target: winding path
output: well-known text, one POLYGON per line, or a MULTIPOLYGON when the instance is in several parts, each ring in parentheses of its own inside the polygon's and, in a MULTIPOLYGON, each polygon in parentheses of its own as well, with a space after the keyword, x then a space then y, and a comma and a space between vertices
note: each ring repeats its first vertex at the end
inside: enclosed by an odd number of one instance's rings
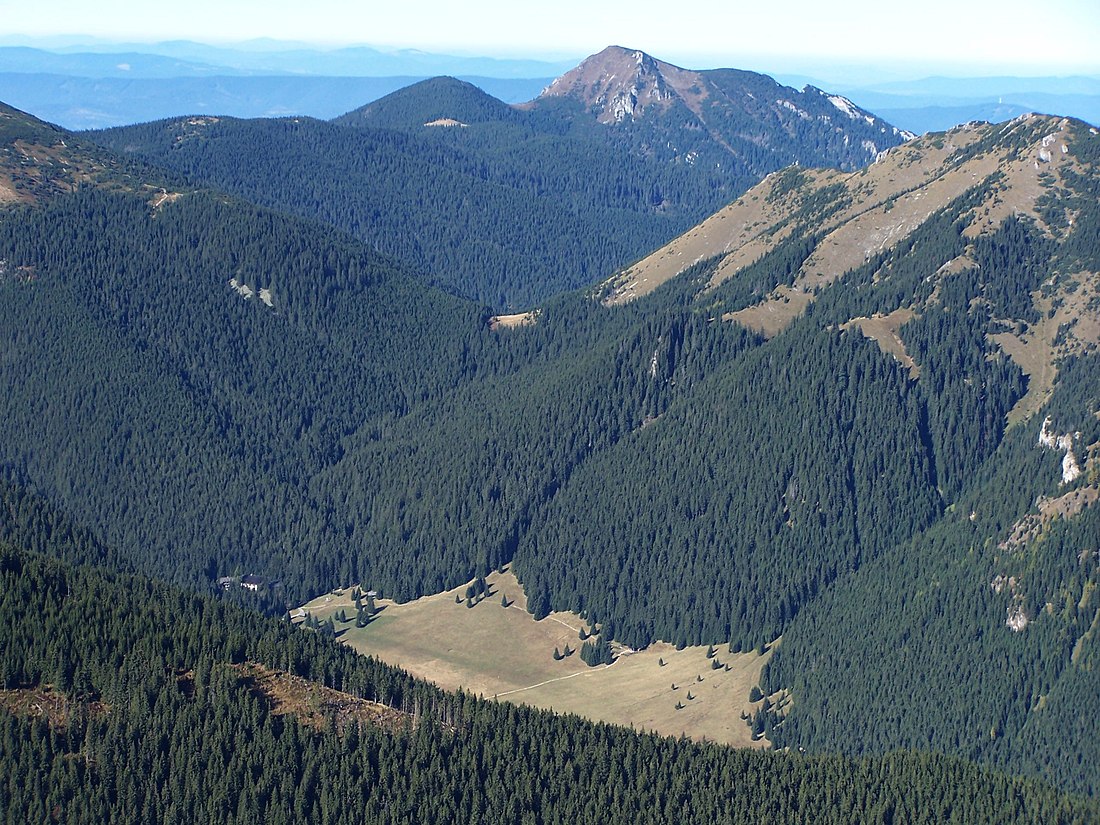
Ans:
POLYGON ((534 689, 549 684, 593 673, 611 667, 615 662, 591 668, 585 671, 580 671, 564 676, 544 681, 536 684, 501 692, 494 695, 494 699, 505 696, 534 689))

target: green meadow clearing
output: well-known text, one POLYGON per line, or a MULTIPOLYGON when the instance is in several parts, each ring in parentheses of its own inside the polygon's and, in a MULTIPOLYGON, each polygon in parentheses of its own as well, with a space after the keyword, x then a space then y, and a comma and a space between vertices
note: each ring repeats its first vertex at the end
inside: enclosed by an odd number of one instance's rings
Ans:
POLYGON ((462 689, 481 695, 675 736, 681 735, 745 747, 768 747, 765 740, 754 741, 741 713, 751 713, 759 704, 749 702, 749 694, 771 652, 729 654, 725 645, 715 645, 716 653, 708 659, 706 646, 681 648, 660 642, 637 652, 613 643, 617 656, 614 664, 590 667, 580 660, 581 632, 588 624, 574 613, 553 613, 538 622, 527 612, 524 592, 510 570, 488 576, 489 593, 469 608, 465 599, 466 586, 403 604, 378 599, 376 616, 364 628, 356 628, 352 588, 325 594, 302 607, 322 622, 343 610, 348 622, 335 621, 338 638, 359 652, 403 668, 446 689, 462 689), (568 647, 573 653, 555 661, 554 652, 564 653, 568 647))

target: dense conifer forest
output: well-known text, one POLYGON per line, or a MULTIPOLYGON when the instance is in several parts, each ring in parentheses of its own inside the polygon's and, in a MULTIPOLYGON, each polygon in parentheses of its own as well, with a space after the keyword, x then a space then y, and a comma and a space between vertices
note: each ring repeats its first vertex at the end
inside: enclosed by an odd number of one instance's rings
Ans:
POLYGON ((724 79, 719 85, 734 100, 790 94, 815 115, 785 121, 769 111, 734 114, 723 94, 710 100, 706 130, 681 103, 661 117, 609 127, 596 123, 575 100, 550 98, 521 109, 510 107, 467 83, 446 77, 421 82, 327 123, 305 118, 241 120, 207 117, 177 119, 95 132, 94 140, 258 203, 324 221, 355 235, 435 283, 498 309, 528 308, 564 290, 585 286, 636 260, 745 191, 767 173, 793 163, 855 167, 866 161, 866 140, 892 146, 900 139, 860 120, 828 121, 839 112, 818 92, 799 94, 747 71, 724 79))
MULTIPOLYGON (((633 731, 440 691, 319 636, 237 607, 136 577, 66 566, 44 556, 0 547, 0 699, 16 708, 25 692, 52 702, 53 717, 0 710, 0 750, 4 755, 0 810, 8 821, 141 822, 373 822, 479 821, 504 823, 713 821, 718 822, 878 821, 945 822, 1088 822, 1100 814, 1093 803, 1062 795, 1046 784, 982 771, 960 760, 900 752, 883 759, 770 755, 639 734, 633 731), (245 664, 276 669, 393 709, 385 726, 328 716, 317 727, 280 713, 246 676, 245 664)), ((49 539, 49 550, 68 556, 67 538, 49 539)))
MULTIPOLYGON (((954 752, 1012 770, 1053 778, 1064 786, 1095 795, 1099 786, 1094 715, 1100 690, 1096 667, 1100 531, 1100 510, 1089 506, 1071 517, 1057 517, 1020 535, 1011 529, 1032 507, 1038 495, 1059 496, 1060 456, 1036 449, 1040 422, 1014 430, 992 462, 979 470, 947 517, 913 540, 899 544, 824 595, 795 620, 765 674, 765 688, 786 688, 799 698, 797 712, 774 715, 768 727, 777 744, 794 743, 812 749, 883 753, 899 746, 954 752), (1010 632, 1005 619, 1015 614, 1031 618, 1024 632, 1010 632), (849 725, 860 726, 855 749, 849 725)), ((1095 442, 1100 433, 1096 417, 1099 358, 1094 354, 1065 365, 1065 382, 1048 407, 1051 417, 1095 442)))
MULTIPOLYGON (((269 212, 197 192, 154 211, 139 197, 88 190, 7 221, 6 261, 34 277, 8 279, 8 445, 8 460, 147 572, 198 585, 241 568, 284 580, 291 600, 359 579, 397 599, 435 592, 513 560, 538 603, 582 610, 629 642, 729 640, 734 649, 750 649, 781 634, 800 606, 836 577, 930 524, 941 508, 935 480, 952 478, 948 460, 971 469, 995 447, 1003 414, 1023 389, 1017 372, 980 354, 944 384, 930 362, 917 385, 860 335, 822 330, 813 316, 767 344, 699 309, 691 295, 707 269, 633 307, 606 310, 579 293, 549 303, 533 327, 493 333, 483 308, 428 291, 352 242, 269 212), (975 429, 964 451, 938 449, 958 420, 975 429), (734 457, 750 443, 771 459, 749 467, 734 457), (228 280, 270 294, 272 305, 239 296, 228 280), (581 501, 601 519, 573 519, 581 501)), ((984 352, 980 329, 956 341, 959 353, 984 352)))
POLYGON ((77 172, 35 177, 19 147, 66 137, 4 113, 4 128, 27 202, 0 211, 0 519, 3 627, 4 686, 56 690, 76 706, 67 726, 2 716, 9 771, 0 805, 39 821, 75 804, 78 819, 332 819, 352 805, 369 821, 481 819, 492 821, 680 820, 804 819, 824 806, 838 820, 1089 821, 1097 812, 1059 792, 1095 795, 1100 783, 1096 745, 1099 516, 1094 504, 1100 400, 1096 346, 1064 350, 1050 396, 1034 415, 1008 427, 1008 416, 1032 385, 991 336, 1045 322, 1080 283, 1096 266, 1098 157, 1092 144, 1073 145, 1079 169, 1040 203, 1047 227, 1019 214, 974 239, 966 219, 990 191, 978 186, 930 216, 906 239, 818 290, 805 313, 769 340, 723 318, 791 279, 812 248, 827 197, 790 223, 789 239, 729 282, 709 287, 717 262, 705 259, 642 300, 609 308, 591 288, 547 298, 526 325, 494 328, 491 308, 433 287, 347 232, 160 177, 145 185, 140 168, 106 154, 77 172), (750 754, 649 736, 445 694, 280 621, 288 605, 354 582, 401 601, 463 584, 511 562, 536 617, 568 608, 618 642, 727 645, 730 652, 777 647, 760 684, 769 706, 754 722, 785 755, 750 754), (273 713, 230 668, 251 661, 418 715, 409 729, 312 730, 273 713), (912 372, 848 322, 901 309, 914 312, 897 337, 918 368, 912 372), (1038 444, 1047 427, 1076 443, 1085 473, 1064 482, 1062 453, 1038 444), (216 580, 252 572, 282 585, 260 596, 219 590, 216 580), (176 676, 194 671, 194 695, 176 676))

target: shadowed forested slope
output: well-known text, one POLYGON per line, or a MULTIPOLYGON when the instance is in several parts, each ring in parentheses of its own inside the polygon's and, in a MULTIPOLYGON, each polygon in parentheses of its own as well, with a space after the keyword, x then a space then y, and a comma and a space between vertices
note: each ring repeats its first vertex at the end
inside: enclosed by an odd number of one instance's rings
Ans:
MULTIPOLYGON (((192 820, 290 822, 346 822, 350 811, 362 822, 491 820, 497 822, 662 822, 696 818, 715 822, 800 821, 842 822, 898 816, 913 822, 1085 822, 1098 815, 1092 803, 1059 794, 1044 784, 987 773, 958 760, 902 752, 880 760, 770 755, 673 740, 437 690, 309 631, 143 579, 68 566, 2 545, 0 552, 0 731, 3 772, 0 807, 6 819, 141 822, 192 820), (252 674, 273 671, 311 695, 321 718, 280 706, 288 697, 262 694, 252 674), (363 699, 371 700, 383 726, 337 712, 363 699)), ((67 555, 61 539, 46 541, 52 553, 67 555)))
POLYGON ((252 120, 194 118, 95 132, 97 141, 167 166, 195 180, 263 204, 327 222, 353 234, 423 275, 428 281, 500 308, 528 306, 560 291, 588 283, 648 251, 704 215, 712 202, 696 203, 709 186, 675 169, 651 168, 591 141, 572 141, 520 125, 492 122, 460 130, 438 127, 407 133, 384 129, 360 129, 308 119, 252 120), (649 203, 646 180, 681 193, 676 209, 654 210, 649 203))
MULTIPOLYGON (((1096 470, 1075 494, 1059 484, 1061 455, 1038 446, 1039 420, 1015 429, 944 520, 912 541, 901 544, 844 580, 793 621, 763 678, 769 690, 788 689, 795 700, 789 714, 775 716, 768 725, 776 744, 879 754, 900 746, 950 751, 1013 770, 1046 776, 1078 791, 1095 794, 1100 783, 1096 770, 1097 633, 1100 532, 1100 508, 1095 506, 1096 470)), ((1100 440, 1095 354, 1066 365, 1066 382, 1047 408, 1053 419, 1090 444, 1100 440)))
POLYGON ((498 308, 526 308, 562 291, 587 285, 644 255, 737 196, 768 173, 794 162, 857 168, 902 139, 898 131, 846 102, 841 110, 820 90, 797 92, 754 72, 698 72, 706 105, 673 101, 670 107, 613 123, 599 122, 581 95, 545 95, 525 108, 509 107, 469 84, 448 77, 423 81, 327 123, 306 118, 242 120, 212 117, 183 118, 95 132, 94 139, 125 154, 137 156, 258 203, 324 221, 349 232, 425 276, 431 282, 498 308))

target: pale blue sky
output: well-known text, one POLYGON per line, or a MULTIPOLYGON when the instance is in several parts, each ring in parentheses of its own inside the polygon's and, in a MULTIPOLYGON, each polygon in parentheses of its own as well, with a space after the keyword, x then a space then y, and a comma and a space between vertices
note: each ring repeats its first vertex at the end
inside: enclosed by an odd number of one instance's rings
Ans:
POLYGON ((465 54, 566 58, 585 56, 613 43, 644 50, 658 57, 693 68, 724 66, 806 72, 822 62, 860 64, 911 64, 929 73, 1100 74, 1100 2, 1093 0, 925 0, 918 3, 876 0, 785 0, 775 3, 728 0, 634 0, 614 3, 573 0, 557 0, 536 6, 507 0, 427 0, 407 2, 320 0, 179 0, 165 3, 146 0, 0 0, 0 35, 84 34, 123 40, 187 39, 220 42, 266 37, 339 45, 355 43, 465 54))

